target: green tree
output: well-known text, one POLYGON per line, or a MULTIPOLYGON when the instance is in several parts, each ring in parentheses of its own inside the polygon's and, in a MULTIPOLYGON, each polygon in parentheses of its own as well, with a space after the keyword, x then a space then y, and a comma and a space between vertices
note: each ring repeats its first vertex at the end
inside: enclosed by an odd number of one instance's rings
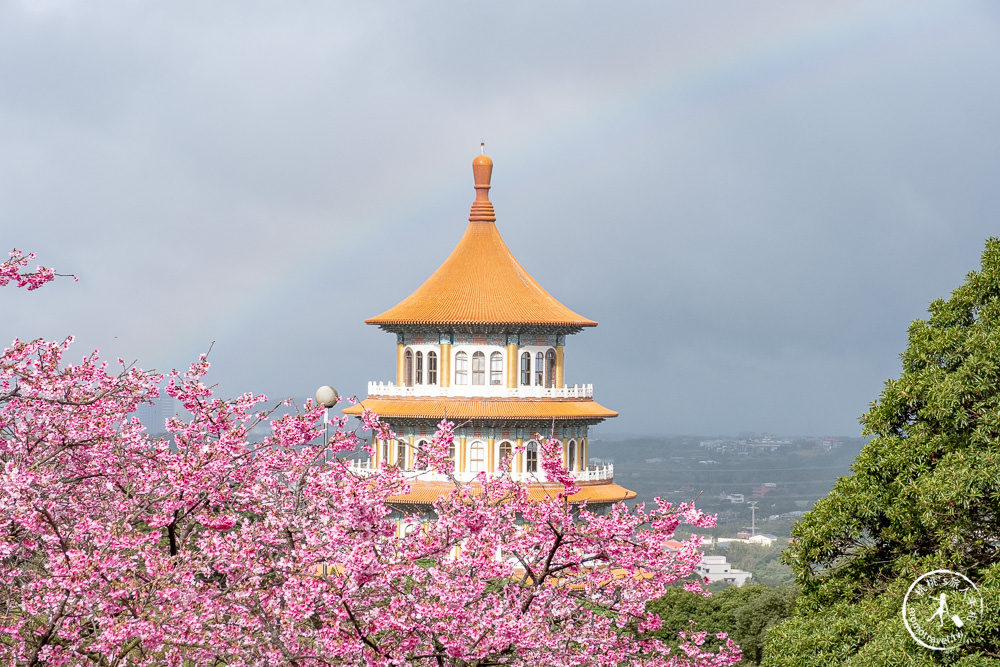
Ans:
POLYGON ((900 378, 887 381, 881 395, 861 419, 865 436, 871 437, 852 467, 852 474, 841 478, 827 497, 820 500, 793 530, 794 540, 785 557, 802 589, 795 617, 771 630, 763 664, 774 667, 800 665, 1000 665, 1000 634, 997 611, 1000 607, 1000 379, 1000 240, 988 239, 980 267, 947 299, 932 302, 928 318, 911 323, 900 378), (966 643, 949 651, 930 651, 909 637, 900 609, 910 584, 924 573, 946 568, 965 575, 978 584, 987 613, 965 625, 966 643))
POLYGON ((711 633, 726 632, 742 648, 743 658, 739 665, 758 666, 762 654, 766 631, 779 621, 790 616, 793 611, 796 592, 795 587, 787 586, 773 589, 760 585, 747 585, 742 587, 731 586, 708 597, 688 592, 681 588, 669 588, 666 595, 648 605, 648 609, 660 616, 664 624, 663 628, 654 635, 675 647, 678 643, 677 632, 689 629, 693 620, 695 630, 711 633))

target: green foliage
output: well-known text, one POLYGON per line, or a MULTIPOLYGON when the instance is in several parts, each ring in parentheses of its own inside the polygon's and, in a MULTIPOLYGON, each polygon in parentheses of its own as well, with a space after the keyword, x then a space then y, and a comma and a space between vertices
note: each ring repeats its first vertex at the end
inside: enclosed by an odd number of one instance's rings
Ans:
POLYGON ((648 608, 660 616, 665 626, 653 635, 674 646, 678 645, 677 632, 687 630, 691 627, 689 621, 694 620, 696 630, 712 633, 725 632, 743 649, 743 661, 738 664, 752 666, 758 664, 762 654, 766 630, 793 612, 796 590, 790 586, 774 589, 759 585, 748 585, 743 587, 730 587, 709 597, 690 593, 681 588, 670 589, 665 596, 651 603, 648 608))
POLYGON ((847 665, 1000 664, 1000 637, 996 615, 1000 600, 997 569, 1000 539, 1000 240, 988 239, 980 267, 947 299, 932 302, 929 319, 913 321, 899 379, 888 380, 880 397, 861 419, 865 435, 872 438, 859 455, 849 476, 841 478, 793 530, 794 541, 785 555, 803 591, 795 618, 772 630, 764 665, 847 665), (962 573, 978 584, 986 602, 987 616, 968 628, 968 642, 948 652, 932 652, 913 642, 902 623, 901 605, 908 586, 920 575, 940 567, 962 573))

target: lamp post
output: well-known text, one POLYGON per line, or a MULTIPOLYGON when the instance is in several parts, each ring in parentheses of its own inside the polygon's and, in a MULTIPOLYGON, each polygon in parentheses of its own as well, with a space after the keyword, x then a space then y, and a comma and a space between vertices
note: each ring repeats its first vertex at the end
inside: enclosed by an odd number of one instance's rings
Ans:
POLYGON ((329 439, 329 409, 335 406, 339 400, 339 393, 331 386, 325 385, 318 388, 315 394, 316 402, 325 407, 323 415, 324 431, 324 440, 323 442, 324 448, 328 445, 329 439))
POLYGON ((751 537, 755 536, 755 513, 757 501, 752 501, 754 502, 749 503, 752 513, 752 518, 751 537))

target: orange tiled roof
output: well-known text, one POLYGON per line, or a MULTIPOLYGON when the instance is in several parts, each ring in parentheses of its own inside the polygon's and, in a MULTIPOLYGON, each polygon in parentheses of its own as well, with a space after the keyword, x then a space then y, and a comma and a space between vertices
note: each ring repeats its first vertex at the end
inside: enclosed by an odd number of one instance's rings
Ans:
MULTIPOLYGON (((603 484, 580 485, 580 492, 569 497, 570 502, 577 503, 585 501, 592 503, 600 503, 624 501, 636 497, 637 493, 613 483, 601 483, 603 484)), ((388 502, 420 504, 432 504, 442 495, 446 495, 456 487, 448 482, 413 482, 409 494, 389 497, 388 502)), ((529 498, 533 501, 538 502, 555 497, 562 487, 558 485, 538 485, 528 485, 529 498)), ((479 491, 479 484, 471 484, 471 489, 475 496, 479 491)))
POLYGON ((451 420, 478 419, 489 418, 523 420, 552 419, 604 419, 616 417, 618 413, 590 400, 516 399, 482 398, 370 398, 357 405, 351 406, 342 411, 349 415, 360 415, 364 407, 370 409, 383 418, 402 417, 439 419, 446 416, 451 420))
POLYGON ((488 198, 492 161, 483 154, 473 162, 477 194, 469 218, 470 223, 459 243, 442 265, 412 294, 396 306, 377 316, 366 320, 367 324, 386 326, 400 325, 473 324, 483 325, 510 324, 550 325, 574 328, 596 326, 596 322, 579 315, 562 304, 546 292, 517 261, 504 242, 496 226, 493 208, 488 198))

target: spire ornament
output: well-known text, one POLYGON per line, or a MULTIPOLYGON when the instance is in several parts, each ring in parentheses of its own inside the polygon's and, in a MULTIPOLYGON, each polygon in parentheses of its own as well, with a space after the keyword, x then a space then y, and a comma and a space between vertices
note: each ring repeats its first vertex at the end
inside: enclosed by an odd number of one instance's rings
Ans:
POLYGON ((493 164, 492 160, 484 154, 484 141, 480 145, 483 153, 473 160, 473 168, 476 193, 476 199, 472 205, 469 218, 469 222, 495 222, 496 218, 492 203, 490 202, 488 194, 490 187, 493 164))

